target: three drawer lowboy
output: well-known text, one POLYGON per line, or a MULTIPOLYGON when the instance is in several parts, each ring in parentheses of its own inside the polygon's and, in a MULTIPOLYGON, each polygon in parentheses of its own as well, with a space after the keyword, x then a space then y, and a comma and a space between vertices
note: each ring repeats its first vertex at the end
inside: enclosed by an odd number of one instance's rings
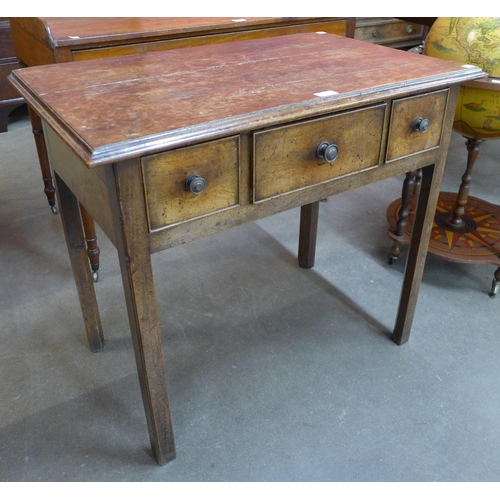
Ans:
POLYGON ((91 272, 87 264, 79 203, 85 207, 117 248, 149 433, 154 456, 161 465, 175 456, 161 336, 150 254, 292 208, 301 207, 298 253, 300 267, 309 268, 314 265, 319 201, 335 194, 418 169, 424 172, 396 321, 392 338, 398 345, 408 341, 423 270, 435 207, 449 142, 458 84, 484 76, 480 68, 421 56, 321 32, 180 49, 90 61, 17 69, 10 79, 43 122, 47 151, 57 184, 61 215, 90 347, 95 351, 103 347, 103 337, 91 272))

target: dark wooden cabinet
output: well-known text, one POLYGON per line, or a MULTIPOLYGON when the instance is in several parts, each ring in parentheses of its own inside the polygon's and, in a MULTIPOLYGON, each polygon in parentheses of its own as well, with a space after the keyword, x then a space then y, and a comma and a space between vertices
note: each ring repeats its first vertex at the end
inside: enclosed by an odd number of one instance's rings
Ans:
POLYGON ((14 46, 11 35, 10 25, 8 19, 0 17, 0 132, 7 132, 7 127, 8 117, 12 110, 18 106, 24 103, 24 100, 8 81, 7 78, 11 71, 20 67, 19 62, 15 55, 14 46))

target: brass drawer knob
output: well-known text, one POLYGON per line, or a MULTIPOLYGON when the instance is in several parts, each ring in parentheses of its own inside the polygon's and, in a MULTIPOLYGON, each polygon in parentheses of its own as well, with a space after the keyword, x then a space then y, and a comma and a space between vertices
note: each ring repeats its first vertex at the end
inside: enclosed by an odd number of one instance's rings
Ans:
POLYGON ((337 145, 333 144, 330 144, 326 141, 319 144, 317 148, 317 156, 323 159, 329 163, 333 163, 338 157, 339 151, 337 145))
POLYGON ((206 181, 200 176, 196 174, 192 174, 187 177, 185 184, 185 189, 196 195, 200 194, 205 190, 206 186, 206 181))
POLYGON ((413 28, 411 24, 409 25, 407 25, 406 28, 406 32, 407 34, 411 34, 413 32, 413 28))
POLYGON ((429 121, 430 120, 419 117, 414 121, 413 126, 413 130, 416 131, 423 133, 427 132, 427 131, 429 127, 429 121))
POLYGON ((372 36, 373 38, 377 38, 379 37, 379 33, 378 30, 374 29, 372 32, 372 36))

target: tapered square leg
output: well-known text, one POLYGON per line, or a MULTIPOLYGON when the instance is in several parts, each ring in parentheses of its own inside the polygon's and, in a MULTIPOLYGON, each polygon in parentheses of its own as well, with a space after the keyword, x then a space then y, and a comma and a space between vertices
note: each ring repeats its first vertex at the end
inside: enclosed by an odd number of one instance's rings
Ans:
POLYGON ((83 316, 89 345, 92 351, 97 351, 104 346, 104 341, 98 306, 95 294, 92 275, 88 262, 79 204, 77 199, 61 178, 55 173, 56 183, 62 222, 67 245, 83 316))
POLYGON ((398 312, 392 338, 399 345, 406 343, 409 338, 425 263, 439 192, 439 187, 442 178, 443 166, 436 168, 432 165, 425 167, 422 171, 422 178, 412 234, 408 252, 404 278, 398 312))
POLYGON ((113 201, 114 223, 117 247, 138 373, 153 454, 160 465, 175 459, 175 448, 169 403, 164 357, 150 254, 148 227, 140 165, 136 160, 118 164, 114 168, 116 197, 113 201))
POLYGON ((315 258, 317 234, 319 211, 319 202, 313 202, 313 203, 301 206, 299 241, 298 256, 298 260, 300 267, 308 269, 314 267, 315 258))

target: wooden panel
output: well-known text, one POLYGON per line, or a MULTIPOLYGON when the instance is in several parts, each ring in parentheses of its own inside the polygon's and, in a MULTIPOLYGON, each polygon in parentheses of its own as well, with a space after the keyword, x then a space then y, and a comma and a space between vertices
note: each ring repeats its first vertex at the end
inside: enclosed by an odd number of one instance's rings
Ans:
POLYGON ((449 91, 445 89, 440 91, 413 97, 395 100, 392 109, 387 150, 387 161, 389 161, 439 146, 442 126, 449 91), (424 133, 414 129, 413 124, 417 118, 429 119, 429 129, 424 133))
POLYGON ((7 132, 8 128, 8 116, 16 107, 24 103, 24 99, 22 99, 19 93, 7 79, 12 71, 20 67, 19 62, 15 56, 14 46, 11 36, 10 24, 6 18, 0 18, 0 133, 7 132))
POLYGON ((143 43, 130 44, 84 50, 75 50, 73 53, 73 60, 77 61, 136 54, 147 52, 152 52, 175 49, 192 46, 197 46, 234 41, 239 41, 267 37, 279 36, 310 32, 322 31, 333 34, 344 35, 346 31, 346 20, 315 23, 254 30, 183 38, 143 43))
POLYGON ((195 146, 185 148, 147 157, 142 159, 143 175, 150 230, 156 230, 171 224, 221 210, 238 204, 238 172, 239 138, 236 136, 195 146), (192 174, 196 174, 202 177, 206 183, 206 189, 199 194, 194 194, 186 189, 185 184, 186 179, 192 174))
POLYGON ((16 98, 20 98, 20 94, 10 83, 7 78, 13 70, 19 68, 19 64, 17 62, 13 62, 2 64, 0 61, 0 101, 12 99, 16 98))
POLYGON ((73 192, 78 193, 79 202, 85 207, 113 244, 116 244, 111 210, 108 203, 109 196, 109 185, 113 182, 108 178, 112 175, 110 164, 100 169, 88 169, 79 159, 74 156, 63 140, 56 135, 50 127, 43 123, 44 135, 46 139, 51 168, 58 173, 63 180, 73 192))
POLYGON ((379 161, 384 118, 386 106, 382 104, 377 106, 300 123, 266 130, 254 134, 254 201, 260 201, 287 192, 319 183, 377 165, 379 161), (317 156, 317 147, 323 141, 337 145, 339 152, 338 158, 331 164, 317 156), (361 129, 365 130, 361 139, 359 135, 361 129))

